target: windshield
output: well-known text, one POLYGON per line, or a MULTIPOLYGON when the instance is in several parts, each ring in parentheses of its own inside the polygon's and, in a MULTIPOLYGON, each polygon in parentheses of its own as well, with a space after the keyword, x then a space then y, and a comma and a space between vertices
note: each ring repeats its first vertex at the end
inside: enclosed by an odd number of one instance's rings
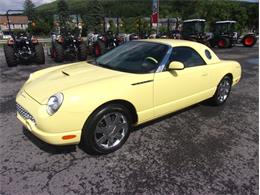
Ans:
POLYGON ((169 47, 169 46, 157 43, 146 42, 138 41, 133 41, 124 44, 97 58, 96 64, 106 68, 132 73, 147 73, 154 72, 158 67, 166 53, 169 47))
POLYGON ((235 23, 216 23, 214 27, 214 32, 217 34, 226 33, 230 33, 234 31, 235 29, 235 23))
POLYGON ((204 33, 205 23, 203 22, 197 21, 195 22, 187 22, 183 23, 183 34, 192 35, 199 33, 204 33))

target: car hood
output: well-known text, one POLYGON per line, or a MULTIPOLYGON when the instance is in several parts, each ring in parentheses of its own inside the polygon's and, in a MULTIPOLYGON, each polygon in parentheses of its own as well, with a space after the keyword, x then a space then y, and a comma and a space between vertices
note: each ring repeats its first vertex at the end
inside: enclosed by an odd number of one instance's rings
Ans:
POLYGON ((32 73, 32 79, 29 80, 24 87, 25 92, 34 99, 41 104, 46 104, 49 97, 54 94, 70 88, 84 84, 88 84, 94 82, 96 82, 121 76, 128 73, 116 71, 104 68, 84 62, 79 63, 75 63, 68 66, 63 66, 52 71, 47 71, 44 75, 37 76, 37 71, 35 74, 36 79, 32 73))

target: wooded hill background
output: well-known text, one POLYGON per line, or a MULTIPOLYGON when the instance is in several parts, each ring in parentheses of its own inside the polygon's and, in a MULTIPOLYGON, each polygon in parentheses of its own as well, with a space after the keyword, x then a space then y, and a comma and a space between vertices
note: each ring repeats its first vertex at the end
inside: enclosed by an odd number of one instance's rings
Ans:
MULTIPOLYGON (((251 3, 238 1, 224 0, 160 0, 160 18, 171 18, 178 17, 182 19, 202 18, 207 20, 208 25, 218 20, 235 20, 239 22, 237 26, 239 31, 246 31, 254 29, 258 31, 259 16, 258 3, 251 3)), ((101 24, 100 19, 105 16, 108 17, 119 17, 123 19, 124 25, 119 31, 129 32, 132 31, 137 33, 140 20, 137 18, 149 17, 151 16, 152 8, 152 0, 64 0, 67 4, 69 14, 79 14, 83 20, 87 25, 85 25, 84 31, 89 31, 101 24)), ((57 14, 57 7, 59 0, 58 0, 51 3, 42 5, 35 8, 35 13, 38 17, 34 17, 36 21, 34 30, 37 34, 41 33, 45 34, 50 32, 53 27, 53 14, 57 14)), ((142 28, 148 28, 149 24, 142 24, 142 28)))

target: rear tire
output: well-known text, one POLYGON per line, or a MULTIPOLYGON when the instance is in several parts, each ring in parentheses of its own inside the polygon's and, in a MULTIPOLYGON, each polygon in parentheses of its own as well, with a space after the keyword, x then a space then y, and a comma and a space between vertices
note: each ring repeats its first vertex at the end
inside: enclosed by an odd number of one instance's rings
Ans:
POLYGON ((53 53, 54 51, 54 54, 55 52, 54 57, 55 62, 63 62, 64 60, 64 50, 61 44, 57 43, 56 43, 54 47, 53 53))
POLYGON ((38 43, 40 44, 35 45, 35 62, 38 64, 45 64, 45 57, 44 50, 42 44, 38 43))
POLYGON ((6 60, 8 67, 13 67, 17 66, 17 59, 15 55, 15 52, 13 47, 8 45, 4 45, 4 51, 6 60))
POLYGON ((217 44, 220 49, 221 48, 228 48, 230 45, 230 40, 227 38, 223 37, 221 38, 217 41, 217 44))
POLYGON ((223 78, 218 85, 217 89, 214 95, 210 100, 210 102, 212 105, 219 106, 225 103, 228 98, 231 91, 232 81, 231 77, 227 75, 223 77, 223 78))
POLYGON ((81 43, 78 48, 78 60, 81 61, 86 61, 87 59, 87 47, 85 43, 81 43))
POLYGON ((249 35, 245 35, 243 39, 242 40, 242 44, 246 47, 250 47, 254 46, 257 40, 255 36, 250 34, 249 35))
POLYGON ((89 118, 84 125, 80 145, 84 151, 90 154, 107 154, 115 151, 119 149, 125 143, 129 136, 132 122, 132 118, 130 114, 124 106, 116 104, 111 104, 100 108, 96 110, 89 118), (116 114, 115 118, 109 118, 111 123, 107 124, 107 120, 103 117, 112 116, 116 114), (99 135, 100 134, 97 129, 102 130, 107 133, 100 133, 103 135, 99 135), (104 135, 104 140, 100 144, 100 140, 104 135), (114 140, 114 145, 109 146, 110 140, 112 144, 114 140), (113 131, 107 130, 108 126, 113 131), (104 122, 102 126, 100 126, 100 122, 104 122), (121 131, 124 133, 120 137, 121 131), (119 115, 120 120, 116 119, 119 115), (118 142, 116 140, 118 137, 118 142), (99 136, 97 139, 98 134, 99 136))

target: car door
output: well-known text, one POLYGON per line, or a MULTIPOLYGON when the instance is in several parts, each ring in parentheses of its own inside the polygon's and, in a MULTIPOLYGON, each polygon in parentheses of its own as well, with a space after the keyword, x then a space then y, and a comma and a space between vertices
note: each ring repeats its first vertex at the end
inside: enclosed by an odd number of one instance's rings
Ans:
POLYGON ((188 47, 174 47, 169 62, 174 61, 178 61, 183 63, 185 67, 183 70, 167 70, 159 73, 155 73, 154 80, 154 112, 156 117, 164 115, 191 105, 200 101, 207 98, 206 92, 207 88, 208 73, 206 64, 202 57, 192 48, 188 47))

